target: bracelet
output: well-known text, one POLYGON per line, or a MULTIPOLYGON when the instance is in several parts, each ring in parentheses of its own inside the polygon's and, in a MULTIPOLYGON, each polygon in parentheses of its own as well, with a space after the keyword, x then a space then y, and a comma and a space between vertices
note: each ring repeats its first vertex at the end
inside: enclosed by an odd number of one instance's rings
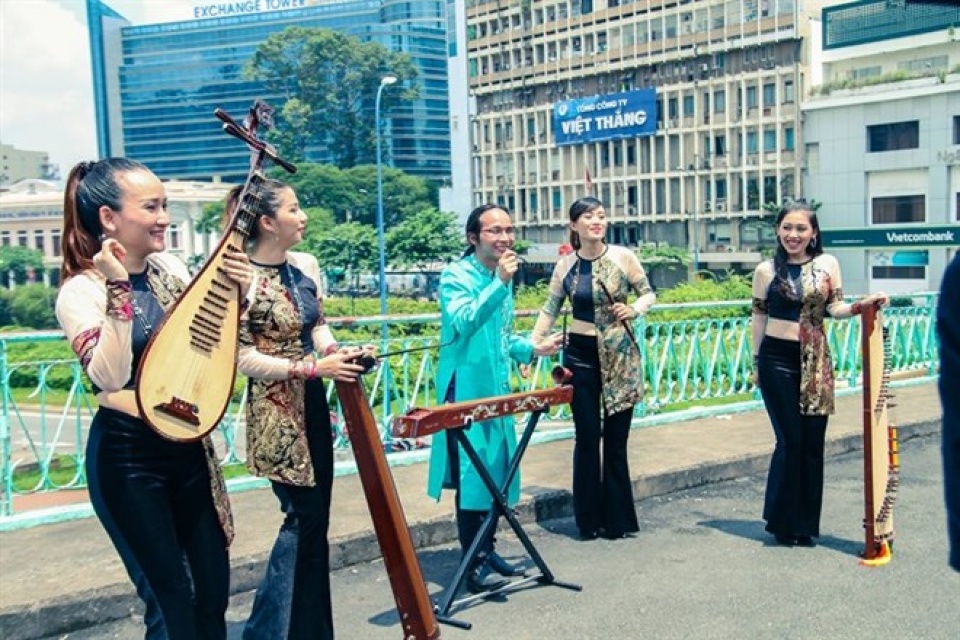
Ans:
POLYGON ((318 369, 317 364, 315 360, 312 360, 306 363, 308 369, 305 375, 305 379, 309 380, 313 380, 317 377, 318 369))
POLYGON ((852 315, 860 315, 862 312, 862 306, 860 301, 856 301, 851 306, 851 311, 852 315))
POLYGON ((339 350, 340 346, 338 343, 335 342, 328 345, 323 351, 322 355, 325 357, 331 355, 335 353, 339 350))
POLYGON ((108 316, 121 320, 130 321, 134 318, 134 311, 132 303, 132 284, 129 279, 123 280, 119 280, 107 279, 106 284, 107 293, 106 302, 106 312, 108 316))

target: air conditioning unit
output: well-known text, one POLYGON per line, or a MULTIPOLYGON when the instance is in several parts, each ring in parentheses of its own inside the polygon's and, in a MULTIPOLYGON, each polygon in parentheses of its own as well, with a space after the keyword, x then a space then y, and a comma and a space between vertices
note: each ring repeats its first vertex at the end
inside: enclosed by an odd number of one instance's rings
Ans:
POLYGON ((721 202, 717 202, 716 205, 716 210, 721 212, 726 211, 726 207, 725 203, 721 202))
POLYGON ((708 212, 712 210, 712 204, 709 200, 704 203, 704 211, 708 212))
POLYGON ((627 207, 627 211, 628 215, 635 215, 637 214, 637 210, 636 206, 630 205, 627 207))

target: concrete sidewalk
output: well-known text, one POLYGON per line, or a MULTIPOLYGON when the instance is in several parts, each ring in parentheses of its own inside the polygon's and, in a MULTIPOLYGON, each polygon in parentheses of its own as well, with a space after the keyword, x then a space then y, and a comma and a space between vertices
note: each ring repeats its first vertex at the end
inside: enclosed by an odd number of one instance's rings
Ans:
MULTIPOLYGON (((140 607, 115 552, 95 517, 0 533, 0 637, 10 640, 40 638, 129 615, 140 607)), ((702 418, 633 430, 630 442, 630 460, 636 500, 714 482, 765 472, 774 438, 766 415, 761 409, 742 413, 702 418)), ((571 515, 571 477, 572 439, 535 444, 527 451, 522 468, 523 499, 518 509, 521 522, 543 521, 571 515)), ((254 490, 232 495, 237 534, 232 550, 232 593, 255 589, 281 520, 274 495, 268 490, 254 490)), ((333 569, 378 558, 380 554, 358 476, 348 475, 335 479, 330 537, 333 569)), ((415 545, 420 549, 456 540, 452 496, 437 504, 425 496, 427 464, 417 463, 392 469, 415 545)), ((894 387, 896 407, 891 412, 900 428, 900 439, 939 433, 941 412, 936 385, 928 381, 894 387)), ((861 448, 862 398, 858 392, 837 397, 837 413, 831 419, 828 434, 828 457, 861 448)), ((758 523, 762 506, 757 504, 758 523)))

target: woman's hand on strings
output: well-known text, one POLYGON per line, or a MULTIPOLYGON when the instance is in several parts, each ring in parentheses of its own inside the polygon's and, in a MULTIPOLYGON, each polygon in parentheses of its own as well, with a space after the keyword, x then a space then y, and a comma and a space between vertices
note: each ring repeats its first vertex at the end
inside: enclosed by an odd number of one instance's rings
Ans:
POLYGON ((616 319, 621 322, 626 322, 634 319, 637 315, 636 311, 630 306, 621 302, 617 302, 612 305, 611 310, 616 319))
POLYGON ((114 238, 107 238, 102 242, 100 251, 95 254, 92 259, 95 267, 107 280, 129 280, 129 273, 123 264, 123 260, 127 253, 124 247, 114 238))
POLYGON ((355 382, 365 370, 364 366, 359 363, 359 359, 364 353, 363 349, 355 347, 345 347, 317 361, 317 376, 342 382, 355 382))
POLYGON ((252 284, 254 275, 252 266, 246 253, 236 249, 230 249, 223 255, 223 268, 229 279, 240 287, 240 295, 241 299, 246 298, 252 284))

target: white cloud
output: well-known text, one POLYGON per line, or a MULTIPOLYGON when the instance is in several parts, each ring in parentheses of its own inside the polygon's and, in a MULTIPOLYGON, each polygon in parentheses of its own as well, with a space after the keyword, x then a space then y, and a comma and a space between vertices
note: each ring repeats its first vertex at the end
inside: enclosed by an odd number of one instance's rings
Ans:
MULTIPOLYGON (((23 150, 48 152, 52 163, 59 164, 64 176, 77 161, 97 158, 96 135, 88 33, 85 15, 85 0, 3 0, 0 4, 0 141, 23 150)), ((190 19, 193 8, 200 0, 106 0, 108 5, 136 25, 190 19)))
POLYGON ((7 0, 0 5, 0 139, 21 149, 49 152, 52 162, 60 164, 64 173, 78 160, 95 157, 96 149, 87 28, 79 16, 55 0, 7 0))

